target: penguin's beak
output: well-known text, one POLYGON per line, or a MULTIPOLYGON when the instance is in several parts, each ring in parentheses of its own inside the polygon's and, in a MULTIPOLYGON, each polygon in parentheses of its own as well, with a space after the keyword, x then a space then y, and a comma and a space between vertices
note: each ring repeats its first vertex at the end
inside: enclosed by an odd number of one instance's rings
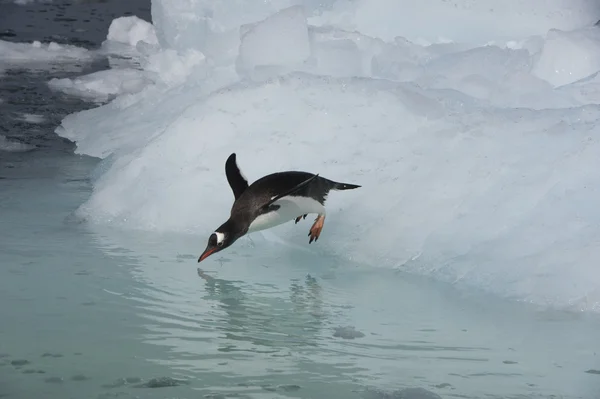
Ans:
POLYGON ((200 256, 198 260, 198 264, 199 263, 208 257, 212 254, 217 251, 217 247, 210 247, 210 246, 205 249, 205 250, 200 256))

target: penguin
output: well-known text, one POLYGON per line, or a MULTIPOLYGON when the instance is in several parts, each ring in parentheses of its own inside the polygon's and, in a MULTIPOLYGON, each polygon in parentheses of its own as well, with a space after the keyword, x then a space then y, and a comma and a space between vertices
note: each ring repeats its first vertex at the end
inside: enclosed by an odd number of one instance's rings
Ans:
POLYGON ((247 234, 271 228, 293 220, 297 223, 309 214, 314 213, 318 215, 308 233, 310 244, 317 241, 323 228, 326 214, 324 205, 330 190, 347 190, 359 188, 359 185, 336 182, 312 173, 297 171, 290 171, 278 172, 264 176, 250 185, 238 167, 235 153, 232 153, 225 162, 225 174, 234 196, 234 202, 231 209, 229 218, 210 235, 206 248, 198 259, 198 264, 211 255, 231 246, 235 241, 247 234))

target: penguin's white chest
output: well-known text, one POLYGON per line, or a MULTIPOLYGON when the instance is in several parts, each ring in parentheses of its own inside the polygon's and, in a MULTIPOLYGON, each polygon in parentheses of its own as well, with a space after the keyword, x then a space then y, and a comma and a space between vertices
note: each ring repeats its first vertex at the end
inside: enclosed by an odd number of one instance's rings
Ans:
POLYGON ((325 208, 317 201, 309 197, 295 196, 288 196, 278 200, 272 205, 278 205, 281 207, 275 211, 261 215, 254 220, 249 226, 248 233, 254 232, 271 228, 281 224, 286 223, 304 214, 325 214, 325 208))

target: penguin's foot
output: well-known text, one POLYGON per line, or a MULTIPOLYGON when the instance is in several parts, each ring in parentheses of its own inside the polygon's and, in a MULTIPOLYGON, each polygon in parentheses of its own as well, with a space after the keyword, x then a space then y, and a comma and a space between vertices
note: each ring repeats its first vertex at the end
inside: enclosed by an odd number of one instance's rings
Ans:
POLYGON ((313 242, 314 239, 315 243, 318 239, 323 228, 324 224, 325 216, 323 215, 319 215, 316 219, 309 232, 308 235, 310 237, 309 244, 313 242))
POLYGON ((298 216, 295 220, 295 224, 296 224, 303 218, 305 219, 307 215, 307 214, 302 215, 304 216, 298 216))

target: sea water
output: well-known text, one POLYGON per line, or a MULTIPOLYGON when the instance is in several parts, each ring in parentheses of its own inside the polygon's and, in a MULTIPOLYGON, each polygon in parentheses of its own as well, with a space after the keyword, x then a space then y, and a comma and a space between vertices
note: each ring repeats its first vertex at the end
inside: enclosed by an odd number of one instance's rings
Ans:
MULTIPOLYGON (((73 144, 56 136, 53 131, 65 115, 94 106, 49 90, 43 83, 73 78, 107 67, 102 59, 68 47, 59 48, 61 57, 77 56, 47 68, 47 60, 57 60, 52 48, 34 47, 23 52, 46 61, 4 65, 1 84, 2 134, 0 152, 0 397, 17 398, 221 398, 409 398, 466 397, 597 398, 600 391, 600 365, 597 340, 600 322, 591 303, 584 312, 548 308, 521 296, 511 301, 483 290, 469 289, 422 277, 402 268, 388 268, 384 256, 361 262, 320 249, 340 231, 338 218, 354 216, 343 211, 333 212, 317 245, 306 245, 310 218, 273 233, 241 240, 228 250, 199 265, 195 262, 208 237, 196 232, 122 228, 127 223, 91 223, 81 216, 81 209, 115 161, 74 154, 73 144), (297 242, 284 234, 292 230, 297 242)), ((56 28, 60 46, 85 45, 93 48, 106 37, 109 21, 127 11, 145 17, 150 5, 141 3, 123 11, 121 2, 98 3, 94 8, 100 33, 75 31, 67 27, 56 28), (69 36, 88 38, 89 43, 70 40, 69 36)), ((71 28, 90 15, 74 12, 79 3, 52 3, 14 5, 10 15, 43 22, 48 14, 69 14, 71 28)), ((36 31, 34 24, 9 39, 39 40, 53 33, 36 31)), ((371 254, 380 243, 363 240, 352 241, 355 253, 371 254)), ((102 91, 98 101, 106 100, 115 90, 102 91)), ((160 212, 145 222, 161 221, 160 212)), ((225 179, 213 179, 225 188, 225 179)))

